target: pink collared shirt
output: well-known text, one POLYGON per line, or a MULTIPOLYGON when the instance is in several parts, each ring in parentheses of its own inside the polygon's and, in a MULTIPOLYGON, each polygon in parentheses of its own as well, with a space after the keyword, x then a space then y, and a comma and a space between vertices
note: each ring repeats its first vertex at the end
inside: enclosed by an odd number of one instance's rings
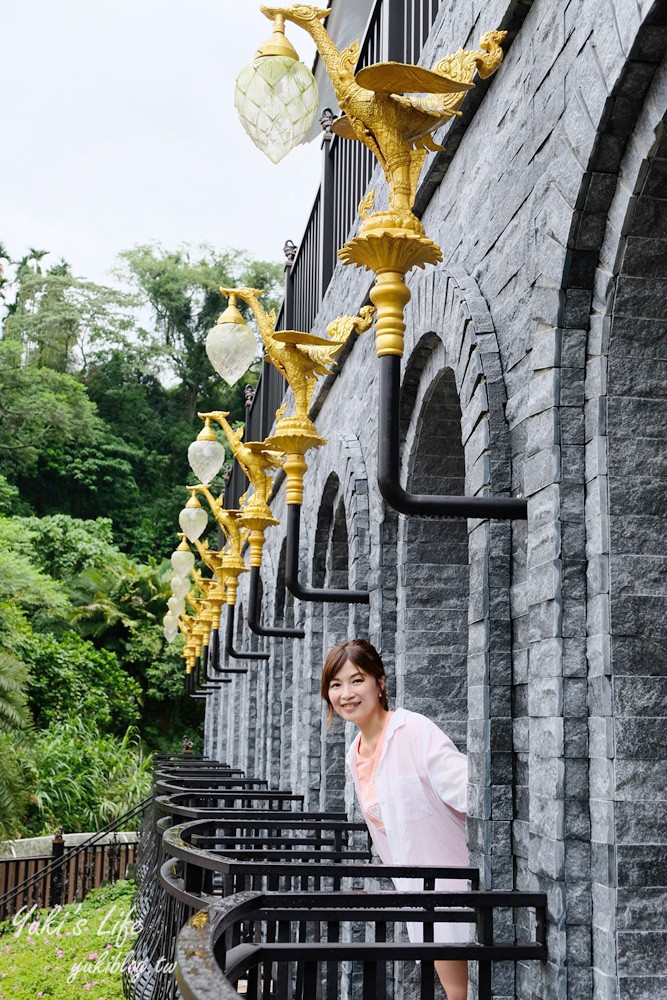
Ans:
MULTIPOLYGON (((373 823, 368 827, 376 849, 383 863, 390 865, 423 865, 468 866, 465 822, 468 775, 466 755, 459 752, 451 740, 430 720, 422 715, 399 708, 388 722, 384 744, 375 774, 378 805, 385 830, 384 837, 373 823)), ((467 940, 469 932, 466 924, 437 924, 435 940, 467 940)), ((357 769, 359 733, 347 754, 346 761, 354 780, 357 797, 360 801, 357 769)), ((437 882, 437 887, 454 891, 468 887, 463 879, 437 882)), ((405 891, 420 887, 411 879, 394 879, 396 888, 405 891)), ((408 925, 411 940, 421 940, 420 929, 408 925)))

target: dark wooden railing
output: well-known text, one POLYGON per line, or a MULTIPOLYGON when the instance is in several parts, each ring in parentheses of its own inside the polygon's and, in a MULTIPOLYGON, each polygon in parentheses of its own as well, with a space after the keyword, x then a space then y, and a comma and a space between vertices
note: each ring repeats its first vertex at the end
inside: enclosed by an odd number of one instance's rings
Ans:
POLYGON ((0 860, 0 921, 8 919, 23 908, 39 908, 64 904, 83 899, 89 890, 127 877, 128 869, 135 861, 136 841, 118 839, 118 831, 126 831, 139 821, 150 800, 148 798, 78 845, 66 845, 62 836, 58 834, 54 837, 51 854, 35 857, 13 857, 0 860))

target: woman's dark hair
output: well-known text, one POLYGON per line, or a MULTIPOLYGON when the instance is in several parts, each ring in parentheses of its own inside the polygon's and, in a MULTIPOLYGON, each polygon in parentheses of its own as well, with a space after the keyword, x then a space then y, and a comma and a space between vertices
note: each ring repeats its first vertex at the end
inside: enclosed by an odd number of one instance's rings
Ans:
MULTIPOLYGON (((326 658, 323 669, 321 681, 321 695, 328 707, 327 722, 332 723, 334 712, 329 696, 329 687, 334 678, 349 659, 359 670, 374 677, 378 683, 385 678, 384 666, 380 655, 371 643, 363 639, 348 639, 337 643, 330 651, 326 658)), ((379 701, 382 708, 387 712, 389 707, 385 688, 382 684, 379 701)))

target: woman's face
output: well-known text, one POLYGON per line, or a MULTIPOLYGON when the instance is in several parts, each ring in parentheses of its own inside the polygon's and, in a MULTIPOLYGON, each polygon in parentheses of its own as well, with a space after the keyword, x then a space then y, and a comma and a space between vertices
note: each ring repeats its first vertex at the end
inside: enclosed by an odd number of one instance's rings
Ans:
POLYGON ((384 678, 379 683, 374 676, 364 672, 348 659, 330 683, 328 691, 330 702, 335 712, 347 721, 351 721, 361 728, 376 715, 384 711, 380 704, 380 694, 384 685, 384 678))

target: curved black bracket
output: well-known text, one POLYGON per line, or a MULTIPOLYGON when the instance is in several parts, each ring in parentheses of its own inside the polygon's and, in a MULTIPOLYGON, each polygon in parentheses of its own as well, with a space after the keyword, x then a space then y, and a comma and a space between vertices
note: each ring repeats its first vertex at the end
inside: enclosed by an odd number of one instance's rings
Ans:
POLYGON ((299 580, 299 562, 300 520, 301 506, 296 504, 289 504, 287 510, 286 570, 285 579, 286 585, 293 596, 303 601, 318 602, 357 604, 369 604, 369 592, 360 590, 327 588, 312 588, 302 585, 299 580))
POLYGON ((203 647, 201 655, 196 659, 195 668, 191 675, 192 681, 192 693, 198 697, 207 695, 212 692, 221 688, 224 683, 231 683, 231 678, 220 678, 215 680, 208 675, 207 668, 208 654, 209 652, 208 647, 203 647))
POLYGON ((256 661, 264 661, 269 659, 270 654, 256 651, 238 651, 233 648, 234 610, 234 605, 227 605, 226 624, 226 634, 225 651, 227 655, 235 659, 244 659, 256 661))
POLYGON ((230 682, 229 678, 214 676, 208 673, 208 667, 214 675, 226 674, 244 674, 248 672, 248 668, 237 667, 219 666, 219 653, 220 647, 218 630, 212 629, 209 636, 207 671, 205 675, 205 679, 214 683, 221 683, 230 682))
MULTIPOLYGON (((219 653, 218 632, 212 630, 209 636, 209 646, 202 649, 201 666, 195 672, 195 683, 213 690, 225 683, 230 683, 232 679, 219 676, 212 676, 208 668, 217 661, 213 657, 217 658, 219 653)), ((216 674, 231 673, 247 674, 247 668, 227 668, 213 667, 216 674)))
POLYGON ((382 496, 391 507, 403 514, 430 517, 460 518, 527 519, 527 500, 523 498, 507 497, 476 497, 434 496, 410 494, 400 485, 400 404, 401 396, 400 373, 401 358, 397 355, 385 355, 380 357, 378 436, 378 483, 382 496))
POLYGON ((263 627, 259 622, 259 615, 260 611, 259 598, 260 568, 252 566, 250 570, 249 597, 248 602, 248 627, 256 634, 260 636, 294 638, 303 639, 305 635, 305 630, 298 628, 263 627))
POLYGON ((202 688, 198 689, 195 681, 196 667, 194 672, 186 675, 186 694, 195 699, 206 699, 210 693, 212 693, 213 688, 202 688))
POLYGON ((212 689, 221 685, 222 681, 217 681, 213 684, 207 683, 213 680, 208 674, 208 660, 209 648, 205 646, 202 650, 200 657, 197 658, 194 673, 193 671, 195 689, 212 689))

